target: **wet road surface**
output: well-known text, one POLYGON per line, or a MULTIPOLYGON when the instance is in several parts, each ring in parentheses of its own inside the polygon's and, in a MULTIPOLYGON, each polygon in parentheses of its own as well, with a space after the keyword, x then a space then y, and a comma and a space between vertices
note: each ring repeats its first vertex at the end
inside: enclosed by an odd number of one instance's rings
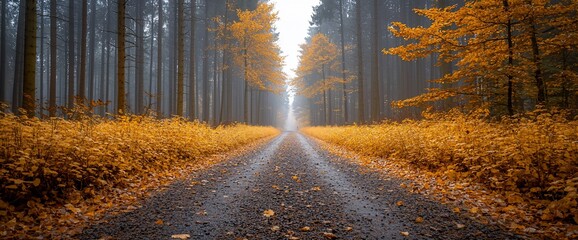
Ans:
POLYGON ((397 239, 517 239, 520 238, 495 226, 483 225, 452 211, 449 207, 409 192, 399 186, 403 181, 372 171, 330 154, 318 147, 314 141, 296 132, 285 132, 265 145, 244 155, 216 165, 212 168, 193 173, 190 178, 174 183, 165 190, 142 202, 142 206, 132 212, 106 217, 103 222, 89 227, 76 237, 82 239, 169 239, 176 234, 188 234, 191 239, 397 239), (423 218, 423 222, 415 222, 418 217, 423 218))

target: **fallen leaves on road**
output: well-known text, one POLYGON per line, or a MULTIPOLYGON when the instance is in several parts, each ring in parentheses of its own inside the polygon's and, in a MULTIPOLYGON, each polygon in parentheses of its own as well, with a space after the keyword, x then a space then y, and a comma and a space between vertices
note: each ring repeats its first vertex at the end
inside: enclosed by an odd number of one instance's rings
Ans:
POLYGON ((422 223, 424 221, 423 217, 417 217, 415 220, 416 223, 422 223))
POLYGON ((159 225, 163 225, 164 223, 165 222, 161 219, 157 219, 159 220, 155 221, 155 224, 159 225))
POLYGON ((185 240, 190 238, 190 235, 188 234, 174 234, 176 235, 172 235, 171 238, 174 239, 178 239, 185 240))
POLYGON ((334 234, 329 232, 323 232, 323 236, 328 239, 335 239, 338 237, 334 234))
POLYGON ((319 186, 315 186, 310 189, 313 191, 321 191, 321 188, 319 186))
POLYGON ((275 213, 273 210, 269 209, 267 211, 266 209, 263 213, 263 216, 268 217, 272 217, 275 213))
POLYGON ((311 230, 312 229, 308 226, 305 226, 299 229, 299 230, 303 232, 307 232, 311 230))
POLYGON ((400 233, 402 236, 406 236, 406 237, 410 235, 409 232, 405 231, 404 232, 400 232, 400 233))
POLYGON ((271 231, 276 232, 274 231, 279 231, 280 229, 280 227, 278 226, 272 226, 271 229, 271 231))
POLYGON ((404 202, 402 201, 397 201, 396 204, 398 206, 403 206, 404 204, 404 202))

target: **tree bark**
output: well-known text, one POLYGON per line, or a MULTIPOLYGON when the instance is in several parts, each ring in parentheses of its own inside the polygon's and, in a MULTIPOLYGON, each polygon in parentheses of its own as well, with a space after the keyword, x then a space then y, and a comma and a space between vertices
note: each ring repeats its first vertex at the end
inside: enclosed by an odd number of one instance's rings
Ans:
POLYGON ((163 18, 163 9, 162 4, 163 0, 158 0, 158 19, 157 42, 157 65, 156 100, 156 110, 158 118, 162 117, 162 82, 163 64, 162 60, 163 31, 164 27, 163 18))
POLYGON ((5 89, 6 83, 6 67, 7 63, 6 44, 6 22, 7 16, 6 6, 8 1, 1 1, 1 12, 2 18, 0 24, 0 58, 4 64, 0 64, 0 84, 3 88, 0 91, 0 102, 7 102, 5 89))
POLYGON ((24 43, 25 33, 25 19, 26 5, 27 1, 20 1, 18 23, 16 40, 15 57, 14 75, 12 101, 12 113, 18 113, 19 109, 22 105, 23 91, 23 87, 25 66, 24 55, 25 47, 24 43))
POLYGON ((535 24, 533 19, 531 16, 530 21, 530 31, 531 43, 532 49, 533 63, 535 67, 534 73, 534 77, 536 82, 536 86, 538 90, 537 103, 538 105, 542 105, 546 104, 546 87, 543 79, 542 72, 541 59, 540 52, 537 40, 537 33, 535 24))
POLYGON ((178 20, 177 47, 178 48, 177 53, 178 57, 177 58, 177 104, 177 115, 183 117, 183 108, 184 100, 183 102, 184 92, 184 33, 184 0, 178 0, 178 12, 177 14, 178 20))
POLYGON ((75 13, 74 10, 74 0, 69 0, 69 7, 68 38, 68 93, 68 97, 67 108, 72 109, 74 105, 75 91, 75 51, 74 36, 75 38, 74 17, 75 13))
POLYGON ((24 61, 23 86, 23 98, 22 100, 23 106, 29 117, 33 117, 35 114, 35 82, 36 60, 36 32, 37 28, 36 5, 36 0, 26 0, 25 25, 25 37, 24 61))
POLYGON ((125 61, 126 57, 125 40, 126 33, 125 24, 125 14, 126 0, 117 0, 118 7, 117 32, 118 30, 117 47, 118 56, 117 59, 117 76, 118 80, 117 91, 117 113, 121 115, 126 114, 125 87, 125 61))
POLYGON ((365 123, 365 109, 364 98, 365 100, 364 91, 364 80, 363 76, 364 72, 363 59, 363 48, 362 37, 361 14, 361 0, 356 0, 356 29, 357 51, 357 63, 358 67, 357 71, 358 89, 358 103, 357 101, 358 109, 358 122, 365 123))
POLYGON ((85 96, 86 90, 86 50, 87 28, 87 0, 82 0, 82 12, 81 29, 80 56, 80 66, 78 96, 80 101, 83 103, 85 99, 86 95, 85 96))
MULTIPOLYGON (((209 23, 208 8, 208 4, 209 0, 205 0, 205 7, 204 11, 205 19, 204 33, 203 46, 203 101, 203 120, 208 124, 210 119, 209 107, 210 109, 209 93, 210 91, 208 75, 209 67, 209 59, 208 61, 209 55, 209 40, 208 42, 209 34, 209 28, 208 21, 209 23)), ((213 78, 213 86, 215 80, 213 78)), ((215 104, 213 103, 213 107, 215 108, 215 104)), ((213 102, 214 102, 214 95, 213 97, 213 102)))
MULTIPOLYGON (((508 16, 508 19, 506 27, 507 29, 507 39, 506 39, 508 47, 508 66, 511 68, 513 67, 513 50, 512 31, 511 26, 512 28, 511 17, 512 16, 508 16)), ((513 100, 512 102, 513 94, 513 77, 511 73, 510 74, 511 69, 508 68, 508 72, 507 76, 508 80, 507 101, 507 108, 509 116, 514 114, 513 107, 513 100)), ((503 4, 505 12, 508 14, 510 13, 509 4, 508 0, 503 0, 503 4)))
MULTIPOLYGON (((196 90, 196 83, 197 85, 196 76, 196 53, 195 48, 196 32, 195 34, 196 28, 195 29, 196 21, 196 0, 191 0, 191 14, 190 12, 191 17, 190 21, 191 27, 190 50, 190 60, 189 83, 189 116, 191 120, 197 119, 195 114, 197 101, 196 90)), ((204 116, 205 112, 202 113, 204 116)), ((205 100, 203 98, 203 103, 205 100)))
POLYGON ((144 27, 143 10, 144 1, 136 1, 136 40, 135 77, 135 108, 134 110, 136 114, 142 114, 144 109, 144 45, 144 27))
POLYGON ((95 59, 95 54, 96 50, 95 41, 96 35, 95 37, 96 31, 96 9, 97 1, 93 1, 91 4, 90 30, 91 31, 90 35, 89 46, 90 53, 89 64, 89 71, 88 75, 89 77, 88 96, 88 100, 90 101, 94 100, 95 88, 95 66, 96 68, 95 59))
POLYGON ((371 119, 373 123, 379 121, 380 104, 379 89, 379 78, 378 57, 380 53, 378 49, 379 30, 378 9, 379 5, 377 0, 373 0, 374 5, 373 8, 373 32, 372 47, 373 51, 372 56, 372 67, 371 90, 371 119))
POLYGON ((341 54, 341 58, 342 76, 343 84, 342 82, 343 96, 343 116, 344 122, 345 124, 349 122, 348 115, 348 101, 347 90, 346 79, 345 60, 344 29, 343 8, 343 0, 339 0, 339 5, 340 9, 339 13, 340 15, 340 34, 341 54))
POLYGON ((57 43, 57 5, 56 0, 51 0, 50 3, 50 60, 49 99, 49 109, 48 107, 50 117, 56 117, 56 79, 57 43))

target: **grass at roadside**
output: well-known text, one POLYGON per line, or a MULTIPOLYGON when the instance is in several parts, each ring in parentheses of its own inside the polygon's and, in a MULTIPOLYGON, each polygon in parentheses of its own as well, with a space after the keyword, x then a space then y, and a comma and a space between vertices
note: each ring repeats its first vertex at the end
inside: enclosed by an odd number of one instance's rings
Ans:
POLYGON ((523 117, 492 122, 479 118, 455 113, 443 116, 434 116, 426 120, 397 123, 391 122, 377 125, 334 127, 312 127, 301 129, 304 133, 329 143, 334 144, 361 155, 379 158, 426 172, 430 175, 452 181, 466 181, 481 185, 488 190, 500 193, 507 197, 502 210, 507 211, 519 208, 530 210, 533 214, 527 219, 529 223, 534 221, 565 224, 575 227, 578 222, 577 190, 578 186, 578 120, 569 120, 559 113, 535 112, 523 117))
MULTIPOLYGON (((211 155, 226 152, 265 138, 276 136, 279 132, 276 128, 235 125, 213 128, 204 124, 178 119, 157 120, 150 117, 132 116, 125 116, 112 120, 90 118, 74 121, 55 119, 44 121, 11 115, 1 115, 0 123, 0 236, 16 236, 16 234, 43 235, 57 234, 61 231, 67 231, 65 225, 75 224, 83 218, 89 218, 102 212, 102 208, 112 207, 112 199, 132 190, 143 191, 154 186, 171 181, 186 166, 208 164, 204 162, 211 155)), ((122 196, 128 201, 137 199, 137 193, 122 196)))

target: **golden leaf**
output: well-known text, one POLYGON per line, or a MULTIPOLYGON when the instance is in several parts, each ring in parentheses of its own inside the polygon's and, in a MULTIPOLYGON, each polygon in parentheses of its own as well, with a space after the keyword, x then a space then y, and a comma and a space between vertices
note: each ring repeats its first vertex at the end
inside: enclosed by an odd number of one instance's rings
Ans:
POLYGON ((171 238, 174 239, 178 239, 185 240, 190 238, 190 235, 188 234, 174 234, 176 235, 171 235, 171 238))
POLYGON ((263 216, 268 217, 272 217, 275 213, 273 210, 269 209, 267 211, 266 209, 263 213, 263 216))
POLYGON ((416 223, 422 223, 424 221, 423 217, 417 217, 415 220, 416 223))

